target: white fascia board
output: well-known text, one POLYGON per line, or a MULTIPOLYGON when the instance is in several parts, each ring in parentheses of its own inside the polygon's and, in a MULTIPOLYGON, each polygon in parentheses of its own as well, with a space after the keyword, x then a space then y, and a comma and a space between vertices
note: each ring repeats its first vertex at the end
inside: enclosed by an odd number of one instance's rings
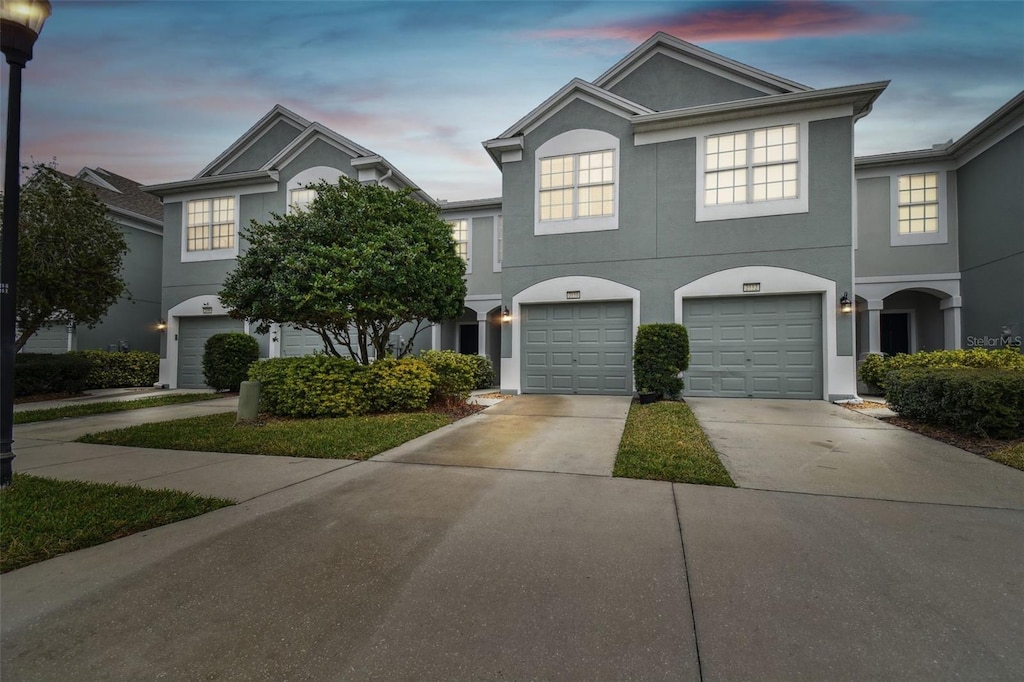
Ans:
POLYGON ((217 196, 218 192, 229 191, 235 194, 245 194, 272 191, 276 189, 279 176, 278 171, 250 171, 248 172, 189 180, 141 187, 141 189, 160 197, 166 203, 180 200, 184 196, 197 199, 201 195, 217 196))
POLYGON ((663 32, 658 32, 652 36, 595 80, 594 84, 603 88, 611 88, 656 54, 664 54, 714 74, 769 94, 784 92, 809 91, 810 87, 761 70, 712 52, 663 32))
POLYGON ((219 155, 197 174, 194 179, 198 179, 213 174, 227 166, 259 140, 273 125, 282 120, 290 124, 300 132, 310 126, 311 122, 277 103, 269 112, 260 119, 223 152, 219 155))
POLYGON ((75 176, 78 179, 95 184, 109 190, 119 194, 124 194, 121 190, 111 184, 103 178, 96 172, 94 170, 84 166, 81 171, 75 176))
POLYGON ((365 169, 370 170, 375 169, 382 172, 380 177, 374 178, 369 181, 380 182, 381 177, 390 173, 391 180, 400 188, 406 188, 411 190, 415 196, 425 203, 434 206, 438 206, 438 201, 428 194, 384 157, 370 151, 365 157, 352 159, 350 163, 357 172, 365 169))
POLYGON ((107 207, 112 219, 122 225, 130 227, 162 236, 163 232, 163 223, 158 220, 124 209, 108 205, 107 207))
POLYGON ((576 77, 564 86, 500 135, 499 139, 508 138, 530 132, 559 110, 577 98, 583 98, 601 108, 627 119, 635 115, 655 113, 651 109, 596 86, 576 77))
POLYGON ((948 172, 956 169, 957 165, 948 155, 940 155, 905 159, 898 161, 894 159, 884 165, 869 165, 865 166, 855 165, 855 176, 857 180, 864 180, 882 177, 893 177, 910 174, 926 172, 948 172))
POLYGON ((314 123, 305 130, 264 165, 260 170, 280 170, 317 140, 321 140, 340 150, 351 157, 374 156, 373 152, 330 130, 318 123, 314 123))
POLYGON ((889 81, 879 82, 802 92, 753 98, 636 116, 633 120, 634 132, 639 136, 655 131, 671 128, 692 127, 736 119, 742 119, 784 113, 842 106, 850 106, 851 114, 855 116, 870 108, 871 104, 887 86, 889 81))
POLYGON ((444 202, 439 205, 443 213, 460 211, 465 210, 475 210, 479 209, 486 210, 492 210, 500 213, 502 210, 502 197, 493 197, 480 199, 449 202, 444 202))

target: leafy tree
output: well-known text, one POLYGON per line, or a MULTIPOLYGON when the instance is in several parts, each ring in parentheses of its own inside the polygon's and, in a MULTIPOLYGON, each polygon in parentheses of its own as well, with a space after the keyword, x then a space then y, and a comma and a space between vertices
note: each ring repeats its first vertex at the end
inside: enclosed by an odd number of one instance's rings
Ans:
POLYGON ((309 186, 318 193, 308 210, 282 216, 275 213, 267 224, 254 221, 242 234, 251 244, 225 281, 219 297, 232 316, 254 322, 259 333, 266 333, 272 323, 287 323, 316 332, 322 338, 326 354, 340 356, 345 349, 355 361, 368 365, 372 349, 377 357, 385 357, 391 336, 404 324, 414 324, 414 333, 393 355, 400 358, 411 351, 414 337, 425 325, 463 313, 465 263, 456 252, 450 226, 440 218, 436 208, 412 198, 408 190, 396 191, 343 177, 335 184, 323 182, 309 186))
POLYGON ((121 295, 127 295, 126 285, 120 274, 123 260, 128 248, 121 228, 107 217, 107 207, 90 190, 45 164, 37 164, 20 193, 16 315, 19 335, 16 341, 16 351, 21 349, 33 334, 55 318, 68 318, 91 328, 96 325, 121 295))

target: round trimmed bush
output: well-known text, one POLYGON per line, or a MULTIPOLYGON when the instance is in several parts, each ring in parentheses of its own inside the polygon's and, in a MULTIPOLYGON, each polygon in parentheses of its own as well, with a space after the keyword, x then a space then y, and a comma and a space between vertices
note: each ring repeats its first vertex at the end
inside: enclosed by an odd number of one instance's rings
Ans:
POLYGON ((391 358, 381 358, 372 363, 362 375, 364 400, 370 412, 398 412, 422 410, 426 407, 439 382, 438 375, 423 361, 413 358, 405 358, 398 360, 391 358))
POLYGON ((246 380, 250 365, 259 360, 259 345, 256 339, 243 333, 233 332, 212 335, 205 343, 202 364, 205 382, 211 387, 217 390, 238 391, 242 381, 246 380))
POLYGON ((427 350, 420 354, 419 359, 426 363, 438 376, 438 384, 433 397, 434 402, 464 402, 468 397, 476 382, 475 363, 470 356, 460 354, 450 350, 427 350))

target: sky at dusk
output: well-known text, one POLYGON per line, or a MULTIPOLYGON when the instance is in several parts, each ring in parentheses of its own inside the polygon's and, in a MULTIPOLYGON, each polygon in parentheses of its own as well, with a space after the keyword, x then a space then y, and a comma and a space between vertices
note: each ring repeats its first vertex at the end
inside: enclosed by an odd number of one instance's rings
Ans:
MULTIPOLYGON (((228 1, 150 0, 125 1, 53 0, 53 10, 24 75, 22 161, 56 159, 65 173, 98 166, 148 184, 191 178, 278 102, 384 156, 434 197, 458 200, 500 195, 500 173, 479 143, 496 136, 574 77, 593 80, 658 29, 749 65, 816 88, 892 80, 869 117, 857 123, 857 155, 922 148, 960 136, 1024 88, 1024 0, 861 2, 794 0, 786 2, 417 2, 245 0, 228 1)), ((5 111, 8 71, 3 68, 5 111)))

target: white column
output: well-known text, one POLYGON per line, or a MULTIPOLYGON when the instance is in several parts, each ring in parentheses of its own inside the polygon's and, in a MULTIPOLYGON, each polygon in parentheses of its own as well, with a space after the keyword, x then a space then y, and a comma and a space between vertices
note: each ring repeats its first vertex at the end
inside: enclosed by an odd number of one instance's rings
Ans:
POLYGON ((478 324, 478 355, 486 357, 487 355, 486 349, 487 341, 487 313, 481 313, 477 312, 478 324))
POLYGON ((880 300, 869 300, 868 303, 868 352, 872 354, 880 354, 880 312, 884 307, 884 301, 880 300))
POLYGON ((441 350, 441 323, 434 323, 431 328, 431 350, 441 350))
POLYGON ((961 307, 962 299, 958 295, 941 300, 938 307, 943 311, 944 331, 944 348, 948 350, 961 348, 962 327, 961 316, 961 307))
POLYGON ((269 356, 271 358, 281 358, 282 340, 282 326, 278 322, 271 325, 270 335, 269 356))

